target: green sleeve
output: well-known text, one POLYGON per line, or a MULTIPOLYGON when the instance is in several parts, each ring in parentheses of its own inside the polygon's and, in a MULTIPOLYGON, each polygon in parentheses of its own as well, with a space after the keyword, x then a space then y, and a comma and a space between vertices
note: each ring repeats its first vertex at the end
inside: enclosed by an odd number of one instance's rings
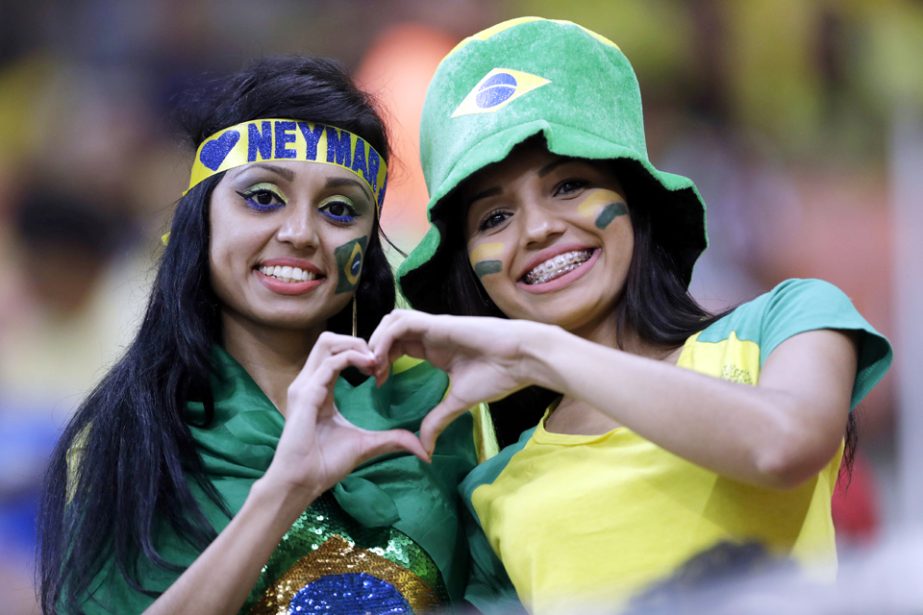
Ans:
POLYGON ((479 524, 468 513, 465 520, 469 552, 471 557, 468 583, 465 592, 465 600, 486 615, 513 615, 526 612, 519 600, 506 572, 501 563, 491 548, 479 524))
POLYGON ((780 343, 799 333, 820 329, 833 329, 855 332, 858 346, 858 366, 852 394, 851 407, 855 407, 885 374, 892 360, 892 352, 888 340, 871 326, 857 310, 848 297, 839 288, 825 281, 814 279, 791 279, 780 284, 768 294, 760 332, 761 364, 780 343))
POLYGON ((500 475, 512 456, 522 449, 531 437, 535 429, 530 429, 522 434, 518 442, 506 447, 497 454, 472 470, 459 486, 459 492, 466 506, 464 522, 471 563, 471 570, 465 594, 465 599, 483 613, 489 614, 524 613, 525 611, 502 563, 492 548, 480 524, 478 515, 472 500, 473 493, 479 486, 492 483, 500 475))

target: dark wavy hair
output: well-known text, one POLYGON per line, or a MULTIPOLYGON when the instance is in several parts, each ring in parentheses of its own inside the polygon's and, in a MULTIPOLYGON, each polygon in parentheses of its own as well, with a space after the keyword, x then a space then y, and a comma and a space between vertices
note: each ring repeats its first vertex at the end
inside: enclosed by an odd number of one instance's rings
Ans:
MULTIPOLYGON (((217 535, 192 496, 187 480, 193 481, 226 512, 227 507, 206 476, 183 411, 188 401, 203 401, 208 422, 214 414, 209 378, 212 371, 211 348, 221 343, 220 304, 211 287, 208 261, 210 196, 223 173, 199 183, 179 201, 140 329, 127 351, 82 404, 59 440, 47 472, 39 520, 39 578, 43 612, 79 612, 91 582, 110 559, 133 588, 148 594, 137 575, 135 562, 140 555, 166 569, 178 569, 156 552, 153 531, 157 520, 167 523, 178 536, 203 550, 217 535), (68 467, 69 454, 78 462, 68 467)), ((358 90, 340 66, 331 60, 296 57, 261 59, 238 73, 213 80, 186 100, 177 118, 195 147, 222 128, 252 119, 270 117, 301 119, 334 125, 359 135, 387 159, 390 150, 385 127, 368 96, 358 90)), ((367 339, 383 316, 394 308, 395 284, 377 232, 372 232, 356 297, 359 310, 358 332, 367 339)), ((351 305, 329 320, 327 329, 348 334, 352 325, 351 305)))
MULTIPOLYGON (((646 188, 652 180, 643 167, 631 160, 615 160, 610 163, 612 171, 625 190, 634 234, 634 248, 623 294, 615 309, 618 339, 623 340, 625 331, 631 331, 647 343, 664 348, 674 348, 682 345, 689 336, 704 329, 730 312, 732 308, 716 314, 711 313, 698 304, 688 291, 681 266, 666 247, 670 243, 654 220, 655 208, 645 202, 645 196, 653 193, 646 188)), ((452 212, 441 227, 450 256, 446 282, 443 286, 443 304, 449 306, 452 314, 506 317, 489 297, 474 273, 469 261, 462 229, 466 228, 467 208, 462 206, 459 197, 466 188, 464 183, 447 197, 456 201, 441 210, 452 212)), ((500 446, 515 442, 523 431, 536 425, 547 407, 560 394, 538 387, 531 387, 489 405, 500 446)), ((844 467, 849 473, 857 441, 856 418, 851 411, 847 422, 844 467)), ((524 145, 534 143, 541 138, 527 140, 524 145)))

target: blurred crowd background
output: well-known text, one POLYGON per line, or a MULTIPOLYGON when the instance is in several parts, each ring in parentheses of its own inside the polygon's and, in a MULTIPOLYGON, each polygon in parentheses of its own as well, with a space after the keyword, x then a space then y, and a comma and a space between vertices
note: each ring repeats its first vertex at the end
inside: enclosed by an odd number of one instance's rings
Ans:
POLYGON ((205 75, 232 70, 258 55, 300 53, 338 57, 377 99, 390 124, 397 155, 384 213, 383 227, 397 245, 408 250, 424 232, 426 192, 418 166, 417 125, 426 85, 441 57, 461 38, 504 19, 530 14, 574 20, 615 40, 634 63, 642 87, 651 159, 658 167, 693 177, 709 205, 710 246, 694 273, 693 294, 713 309, 746 300, 788 277, 822 277, 840 286, 875 326, 894 342, 895 368, 859 409, 860 445, 849 488, 837 492, 835 518, 844 549, 868 549, 923 519, 923 488, 915 475, 923 466, 921 391, 923 288, 923 202, 923 2, 916 0, 569 0, 340 0, 334 3, 317 0, 133 0, 5 1, 0 16, 0 597, 0 613, 36 613, 32 587, 35 511, 43 465, 63 424, 134 334, 174 204, 183 189, 193 154, 170 119, 179 97, 205 75))

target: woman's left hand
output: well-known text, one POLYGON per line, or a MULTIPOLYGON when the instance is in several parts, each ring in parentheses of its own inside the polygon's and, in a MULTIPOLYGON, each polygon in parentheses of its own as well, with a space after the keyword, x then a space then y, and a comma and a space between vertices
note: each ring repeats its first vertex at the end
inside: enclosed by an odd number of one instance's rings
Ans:
POLYGON ((406 451, 428 462, 428 456, 414 433, 400 429, 373 431, 357 427, 344 418, 334 404, 333 391, 336 380, 342 370, 352 366, 368 373, 373 372, 377 362, 363 339, 325 332, 319 337, 302 370, 288 389, 285 425, 274 458, 267 475, 309 498, 329 489, 356 467, 370 458, 390 452, 406 451))

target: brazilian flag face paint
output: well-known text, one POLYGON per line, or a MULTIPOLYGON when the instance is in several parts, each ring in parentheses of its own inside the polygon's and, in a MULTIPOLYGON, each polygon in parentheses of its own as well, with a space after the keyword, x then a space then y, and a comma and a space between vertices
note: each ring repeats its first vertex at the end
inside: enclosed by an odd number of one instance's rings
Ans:
POLYGON ((502 271, 502 261, 499 260, 502 254, 504 245, 502 242, 491 242, 480 244, 474 247, 469 254, 469 260, 475 273, 479 278, 502 271))
POLYGON ((360 280, 363 261, 368 239, 365 235, 335 248, 334 252, 337 265, 338 277, 336 293, 351 292, 355 290, 360 280))
POLYGON ((614 202, 606 205, 595 220, 595 224, 597 228, 602 229, 606 228, 615 218, 628 214, 627 206, 621 202, 614 202))
POLYGON ((599 229, 605 229, 613 220, 628 213, 627 205, 623 202, 623 197, 616 191, 605 189, 595 189, 583 200, 577 208, 577 213, 586 218, 593 218, 595 226, 599 229))
POLYGON ((498 260, 489 260, 485 261, 480 261, 474 264, 474 271, 479 278, 488 275, 498 273, 502 270, 502 263, 498 260))

